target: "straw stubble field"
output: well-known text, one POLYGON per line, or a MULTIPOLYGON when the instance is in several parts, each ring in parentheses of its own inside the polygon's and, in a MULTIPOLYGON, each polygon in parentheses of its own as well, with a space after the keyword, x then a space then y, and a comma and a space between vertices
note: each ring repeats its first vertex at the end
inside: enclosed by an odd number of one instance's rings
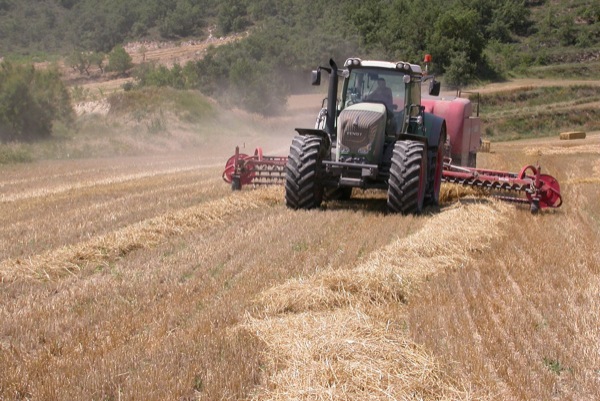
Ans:
POLYGON ((2 168, 0 252, 0 399, 160 400, 169 399, 229 400, 560 399, 600 399, 599 286, 600 191, 599 136, 594 134, 578 144, 547 140, 494 144, 494 153, 480 155, 481 166, 513 169, 538 160, 563 183, 564 208, 535 216, 517 207, 470 195, 457 200, 458 188, 444 187, 447 203, 418 217, 384 215, 385 200, 376 194, 360 194, 361 201, 327 203, 322 211, 287 211, 281 187, 231 193, 211 159, 192 154, 155 157, 51 162, 2 168))

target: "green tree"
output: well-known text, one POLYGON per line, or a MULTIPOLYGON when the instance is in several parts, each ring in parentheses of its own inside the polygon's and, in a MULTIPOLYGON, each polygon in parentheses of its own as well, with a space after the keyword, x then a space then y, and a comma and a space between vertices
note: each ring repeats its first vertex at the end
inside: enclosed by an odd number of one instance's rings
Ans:
POLYGON ((463 51, 458 51, 451 54, 450 58, 450 62, 446 69, 444 76, 446 83, 452 87, 461 87, 469 83, 473 79, 476 68, 474 64, 469 61, 467 54, 463 51))
POLYGON ((133 67, 132 58, 122 46, 116 46, 110 53, 108 58, 109 62, 108 69, 111 71, 117 72, 122 74, 126 72, 133 67))
POLYGON ((70 9, 79 1, 77 0, 59 0, 59 4, 63 7, 69 9, 70 9))
POLYGON ((355 25, 360 35, 364 40, 364 45, 368 47, 375 46, 380 43, 383 30, 386 20, 384 15, 384 11, 379 5, 374 2, 365 2, 355 9, 351 18, 355 25))
POLYGON ((561 45, 566 46, 570 46, 576 44, 577 36, 574 22, 572 18, 568 16, 565 16, 560 20, 559 27, 556 32, 561 45))
POLYGON ((96 52, 78 51, 74 51, 68 56, 66 60, 73 70, 77 71, 81 74, 85 73, 86 75, 90 74, 89 70, 91 66, 95 66, 99 68, 101 72, 103 72, 104 64, 104 54, 96 52))
POLYGON ((72 15, 76 17, 72 19, 68 28, 70 39, 77 48, 102 52, 106 52, 124 41, 127 36, 130 32, 135 22, 139 17, 135 4, 131 2, 124 2, 120 0, 105 0, 101 2, 85 0, 75 4, 71 11, 72 15))
POLYGON ((221 4, 218 15, 218 30, 223 34, 227 34, 233 32, 239 32, 246 28, 249 24, 249 20, 247 17, 248 13, 245 2, 244 0, 224 0, 221 4))
POLYGON ((531 12, 526 6, 524 1, 518 0, 510 0, 499 3, 493 10, 492 19, 486 25, 486 31, 490 38, 499 40, 506 43, 512 41, 511 34, 526 35, 531 26, 531 22, 529 19, 531 12))
POLYGON ((11 2, 8 0, 0 0, 0 12, 6 12, 10 10, 11 6, 11 2))
POLYGON ((104 64, 105 56, 103 53, 97 52, 91 52, 88 56, 88 57, 90 64, 96 66, 101 72, 102 74, 104 71, 104 64))
POLYGON ((160 28, 161 35, 168 38, 173 37, 182 37, 196 34, 198 30, 203 24, 202 11, 199 5, 195 5, 187 0, 179 0, 177 4, 176 8, 165 17, 160 28))
POLYGON ((476 11, 465 9, 459 7, 448 11, 440 16, 436 22, 431 35, 428 39, 428 47, 431 51, 438 65, 441 65, 443 70, 448 68, 458 53, 464 53, 468 63, 478 66, 483 63, 483 53, 486 43, 479 20, 479 16, 476 11))
POLYGON ((49 137, 52 131, 53 123, 61 120, 67 122, 71 121, 73 112, 68 91, 60 78, 60 74, 56 70, 40 71, 35 70, 33 66, 23 67, 4 62, 0 66, 0 140, 4 142, 11 141, 27 141, 49 137))
POLYGON ((78 71, 81 74, 85 73, 89 76, 89 68, 91 64, 86 52, 74 51, 68 56, 66 60, 69 65, 74 71, 78 71))
POLYGON ((445 11, 435 2, 428 3, 427 7, 423 7, 421 2, 410 0, 395 0, 388 9, 383 12, 387 19, 385 28, 385 32, 382 36, 382 42, 388 54, 388 58, 405 61, 420 62, 423 58, 424 54, 432 51, 428 46, 427 39, 431 34, 432 28, 441 14, 445 11))

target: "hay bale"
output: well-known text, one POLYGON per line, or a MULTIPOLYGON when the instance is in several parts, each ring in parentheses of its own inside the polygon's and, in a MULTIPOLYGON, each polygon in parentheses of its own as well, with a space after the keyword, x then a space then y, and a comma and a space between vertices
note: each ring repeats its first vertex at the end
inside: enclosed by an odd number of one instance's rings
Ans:
POLYGON ((585 139, 586 137, 586 133, 582 131, 574 131, 570 132, 566 132, 560 133, 560 140, 566 140, 581 139, 585 139))
POLYGON ((480 152, 489 153, 490 151, 491 144, 489 140, 482 140, 480 147, 480 152))

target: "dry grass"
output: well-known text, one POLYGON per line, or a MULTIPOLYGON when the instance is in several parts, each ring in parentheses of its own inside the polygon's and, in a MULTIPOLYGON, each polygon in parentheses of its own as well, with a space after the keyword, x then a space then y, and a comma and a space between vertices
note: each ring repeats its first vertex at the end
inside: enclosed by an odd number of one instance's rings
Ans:
MULTIPOLYGON (((196 200, 197 205, 187 206, 186 196, 173 186, 164 189, 174 198, 167 213, 155 208, 143 208, 140 220, 79 242, 61 234, 47 251, 27 254, 22 260, 33 272, 14 265, 12 258, 2 261, 6 281, 0 285, 0 368, 0 397, 10 399, 148 399, 240 399, 249 394, 265 375, 261 340, 237 325, 251 306, 248 302, 262 291, 291 277, 307 275, 324 268, 344 269, 348 260, 360 260, 404 231, 416 230, 422 222, 415 219, 389 218, 375 210, 315 212, 292 212, 283 207, 281 187, 231 194, 227 185, 221 183, 223 190, 212 188, 219 197, 213 200, 196 200), (358 238, 353 230, 365 220, 371 223, 358 238), (74 275, 59 269, 66 266, 74 275), (397 226, 402 220, 405 224, 401 231, 397 226), (48 270, 51 280, 43 275, 48 270)), ((75 209, 64 217, 64 228, 76 232, 79 213, 110 200, 103 191, 89 193, 89 203, 77 201, 67 204, 75 209)), ((41 196, 28 206, 31 214, 45 212, 49 205, 62 204, 52 197, 41 196)), ((23 179, 14 170, 11 180, 25 192, 36 188, 35 179, 24 170, 23 179)), ((164 182, 140 178, 128 189, 132 195, 141 190, 144 194, 164 182)), ((152 200, 150 195, 129 200, 126 206, 132 212, 152 200)), ((129 168, 126 164, 111 173, 118 175, 129 168)), ((116 187, 106 184, 97 186, 111 192, 116 187)), ((27 230, 23 235, 25 244, 29 239, 27 230)), ((42 179, 36 186, 47 185, 42 179)), ((87 173, 79 177, 87 181, 87 173)))
MULTIPOLYGON (((595 153, 579 149, 576 153, 565 147, 563 152, 544 153, 545 171, 556 175, 561 181, 565 204, 560 210, 533 218, 525 211, 518 211, 503 240, 495 241, 493 248, 481 257, 466 264, 465 268, 440 275, 425 283, 414 302, 409 305, 409 326, 413 338, 435 354, 438 360, 449 361, 444 365, 447 372, 457 380, 470 383, 474 397, 513 400, 548 399, 574 400, 599 398, 600 363, 599 328, 600 253, 598 249, 600 212, 597 202, 600 187, 595 153)), ((515 152, 513 147, 500 147, 518 163, 526 159, 521 152, 515 152)))
POLYGON ((64 163, 54 162, 28 166, 26 175, 19 176, 7 171, 0 206, 3 212, 0 217, 0 258, 27 258, 31 255, 53 250, 68 245, 73 245, 170 211, 185 208, 202 201, 216 200, 230 192, 219 177, 219 169, 200 166, 192 156, 180 160, 165 160, 161 163, 159 158, 145 159, 132 158, 117 162, 113 159, 102 160, 86 163, 77 161, 64 163), (178 163, 194 163, 195 169, 185 168, 178 163), (69 166, 63 171, 58 167, 63 164, 69 166))
POLYGON ((441 187, 439 199, 441 205, 448 204, 454 202, 463 198, 482 198, 486 196, 486 192, 480 188, 464 186, 459 184, 445 184, 441 187))
POLYGON ((273 372, 270 377, 267 388, 251 397, 256 400, 329 400, 336 399, 373 400, 434 398, 439 399, 457 399, 463 395, 452 387, 433 359, 423 349, 407 339, 400 328, 391 326, 384 321, 364 314, 359 310, 335 310, 324 312, 303 314, 250 322, 249 326, 266 344, 265 357, 271 360, 273 372), (275 369, 283 364, 285 368, 275 369))
POLYGON ((596 155, 600 154, 600 144, 595 144, 589 145, 582 145, 566 147, 552 146, 529 147, 525 148, 525 154, 530 156, 551 155, 560 155, 581 154, 585 154, 596 155))

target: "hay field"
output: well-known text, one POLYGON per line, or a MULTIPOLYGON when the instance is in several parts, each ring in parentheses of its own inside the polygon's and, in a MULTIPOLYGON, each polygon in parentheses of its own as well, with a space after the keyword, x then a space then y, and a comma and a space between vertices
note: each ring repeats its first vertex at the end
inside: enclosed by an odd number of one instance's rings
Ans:
POLYGON ((346 203, 328 202, 321 211, 287 211, 281 187, 232 193, 219 176, 227 154, 213 154, 207 149, 171 155, 89 160, 69 160, 0 167, 0 400, 463 400, 600 399, 600 383, 600 205, 600 135, 592 134, 584 141, 533 140, 494 144, 493 153, 479 155, 482 167, 516 170, 526 163, 541 162, 545 172, 555 175, 563 185, 564 207, 532 217, 528 210, 471 195, 456 199, 456 188, 444 187, 446 203, 418 217, 385 215, 385 198, 373 193, 359 194, 363 199, 346 203))

